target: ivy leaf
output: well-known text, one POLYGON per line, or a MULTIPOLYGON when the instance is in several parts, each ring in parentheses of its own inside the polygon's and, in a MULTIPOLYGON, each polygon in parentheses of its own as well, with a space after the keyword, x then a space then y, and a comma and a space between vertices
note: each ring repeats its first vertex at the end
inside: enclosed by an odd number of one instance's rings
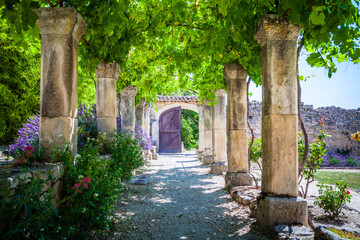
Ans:
POLYGON ((319 6, 317 7, 313 7, 313 11, 311 13, 309 18, 311 22, 315 25, 324 25, 325 23, 325 14, 321 11, 326 8, 323 6, 319 6))

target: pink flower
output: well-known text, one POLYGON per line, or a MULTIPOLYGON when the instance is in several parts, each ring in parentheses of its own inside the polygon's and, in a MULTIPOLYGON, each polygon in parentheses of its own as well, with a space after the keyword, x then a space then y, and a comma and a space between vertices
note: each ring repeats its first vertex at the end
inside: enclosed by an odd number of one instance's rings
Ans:
POLYGON ((37 165, 40 164, 36 161, 33 163, 37 165))
POLYGON ((26 159, 22 157, 20 157, 17 161, 18 164, 22 164, 26 162, 26 159))
POLYGON ((81 183, 78 183, 76 184, 71 188, 74 189, 76 188, 77 190, 81 185, 81 183))
POLYGON ((26 157, 33 157, 33 151, 35 150, 32 146, 28 146, 23 149, 25 153, 26 157))
POLYGON ((350 194, 350 191, 347 191, 347 194, 350 194))
POLYGON ((85 183, 84 185, 85 189, 88 189, 88 184, 85 183))
POLYGON ((84 184, 86 182, 91 183, 91 179, 88 177, 86 177, 81 180, 84 184))

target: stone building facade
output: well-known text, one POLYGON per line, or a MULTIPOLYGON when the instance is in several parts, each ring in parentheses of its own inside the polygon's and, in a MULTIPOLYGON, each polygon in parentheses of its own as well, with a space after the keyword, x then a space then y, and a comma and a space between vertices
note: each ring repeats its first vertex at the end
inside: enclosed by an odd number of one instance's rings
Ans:
MULTIPOLYGON (((320 129, 332 136, 326 140, 328 144, 328 151, 347 151, 351 150, 351 153, 360 155, 360 143, 351 139, 351 134, 360 130, 360 108, 356 109, 343 109, 339 107, 324 107, 314 108, 313 105, 306 105, 302 103, 301 108, 301 116, 305 124, 307 132, 309 136, 310 143, 318 134, 320 129), (323 117, 324 126, 319 122, 323 117)), ((258 101, 251 101, 249 114, 250 122, 254 130, 255 137, 261 137, 261 127, 262 107, 262 103, 258 101)), ((248 134, 250 137, 250 132, 248 129, 248 134)))

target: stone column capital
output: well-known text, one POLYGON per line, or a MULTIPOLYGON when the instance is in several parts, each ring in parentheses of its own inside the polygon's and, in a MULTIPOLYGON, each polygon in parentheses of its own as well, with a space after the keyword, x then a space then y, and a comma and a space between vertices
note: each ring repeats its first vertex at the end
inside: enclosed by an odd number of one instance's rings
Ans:
POLYGON ((210 106, 211 101, 206 99, 203 99, 202 102, 202 107, 211 106, 211 104, 210 106))
POLYGON ((68 8, 62 7, 64 8, 42 8, 34 10, 39 17, 37 24, 40 29, 40 35, 71 35, 78 41, 85 32, 86 30, 86 22, 77 11, 73 8, 68 8))
POLYGON ((137 107, 141 107, 144 108, 145 107, 146 99, 144 98, 140 98, 140 102, 137 106, 137 107))
POLYGON ((117 79, 121 71, 119 64, 115 63, 101 63, 97 65, 97 69, 95 70, 96 76, 98 79, 101 78, 106 78, 117 79))
POLYGON ((144 110, 148 111, 151 107, 151 102, 146 102, 145 101, 144 110))
POLYGON ((286 19, 279 16, 275 14, 268 14, 263 16, 257 24, 257 28, 255 32, 255 37, 261 46, 262 46, 267 42, 271 40, 297 40, 301 30, 301 27, 296 25, 292 23, 286 19))
POLYGON ((223 70, 223 74, 226 80, 229 81, 237 79, 246 79, 247 74, 242 65, 240 64, 228 64, 224 66, 223 70))
POLYGON ((137 92, 137 87, 135 86, 127 86, 126 88, 121 91, 121 97, 127 96, 134 97, 136 96, 137 92))
POLYGON ((223 89, 216 89, 215 91, 214 89, 215 96, 218 97, 225 96, 226 95, 226 91, 223 89))

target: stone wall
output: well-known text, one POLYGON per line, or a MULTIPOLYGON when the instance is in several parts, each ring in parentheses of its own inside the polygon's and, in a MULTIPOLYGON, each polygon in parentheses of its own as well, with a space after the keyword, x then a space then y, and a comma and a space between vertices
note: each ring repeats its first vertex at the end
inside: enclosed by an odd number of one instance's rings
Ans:
MULTIPOLYGON (((328 147, 328 151, 345 150, 351 150, 351 153, 360 155, 360 143, 356 141, 351 140, 350 135, 360 130, 360 108, 356 109, 343 109, 339 107, 325 107, 315 108, 311 105, 307 105, 301 104, 301 115, 305 123, 306 129, 309 135, 310 141, 314 139, 320 129, 332 136, 327 139, 328 147), (322 116, 324 118, 324 126, 319 122, 322 116)), ((250 104, 250 122, 254 130, 255 137, 261 137, 261 127, 262 103, 257 101, 252 101, 250 104)), ((248 129, 248 134, 250 137, 250 132, 248 129)))
POLYGON ((31 168, 27 171, 23 168, 18 168, 0 169, 0 198, 13 195, 20 182, 24 181, 25 183, 29 183, 31 180, 31 178, 37 179, 41 179, 45 181, 42 191, 44 192, 52 188, 52 194, 54 198, 54 204, 62 199, 63 183, 64 169, 64 164, 62 163, 51 164, 49 163, 36 168, 31 168), (52 177, 53 181, 49 181, 49 175, 53 176, 52 177))

